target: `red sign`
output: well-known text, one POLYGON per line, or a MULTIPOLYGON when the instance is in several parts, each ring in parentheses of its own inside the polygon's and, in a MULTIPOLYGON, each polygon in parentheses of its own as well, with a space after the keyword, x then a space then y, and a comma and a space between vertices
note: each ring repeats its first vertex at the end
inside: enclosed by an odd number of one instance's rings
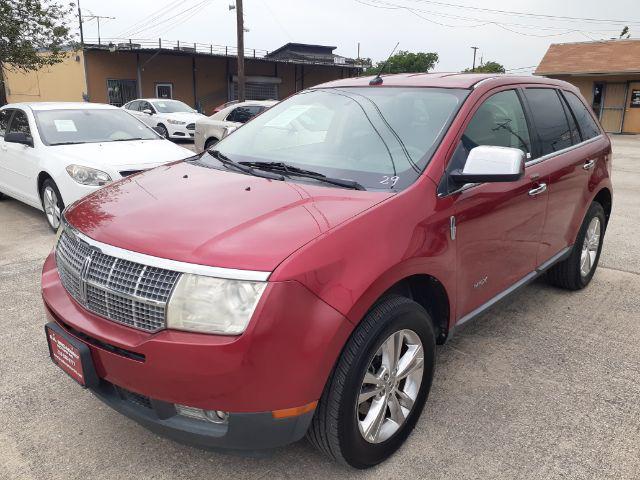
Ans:
POLYGON ((51 356, 52 360, 63 370, 84 387, 85 381, 80 351, 60 335, 51 329, 47 327, 47 338, 49 343, 51 356))

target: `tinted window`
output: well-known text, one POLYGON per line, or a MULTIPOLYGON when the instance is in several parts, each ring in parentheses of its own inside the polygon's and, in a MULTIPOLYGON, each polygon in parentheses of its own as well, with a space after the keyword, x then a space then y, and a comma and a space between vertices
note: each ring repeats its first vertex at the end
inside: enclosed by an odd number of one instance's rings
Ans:
POLYGON ((526 153, 530 153, 530 140, 528 128, 523 109, 517 94, 514 90, 508 90, 493 95, 480 106, 469 123, 454 154, 450 168, 462 168, 466 162, 467 157, 472 148, 483 145, 508 147, 521 149, 526 153))
POLYGON ((227 121, 234 122, 245 123, 262 110, 262 108, 258 106, 243 106, 235 109, 231 112, 227 118, 227 121))
POLYGON ((569 127, 566 116, 558 95, 555 89, 532 88, 525 90, 525 95, 531 108, 533 120, 537 131, 540 144, 541 155, 545 155, 568 147, 572 145, 571 133, 569 127))
POLYGON ((139 110, 139 107, 141 102, 137 101, 133 101, 133 102, 128 103, 126 107, 128 110, 137 111, 139 110))
POLYGON ((13 110, 9 109, 5 109, 5 110, 0 111, 0 136, 4 136, 5 132, 7 128, 10 117, 13 110))
POLYGON ((13 133, 18 132, 30 135, 30 130, 27 116, 24 112, 20 110, 16 110, 12 120, 6 133, 13 133))
POLYGON ((568 121, 571 136, 572 140, 572 144, 577 144, 582 141, 580 133, 576 123, 575 117, 568 106, 566 101, 561 95, 561 100, 563 105, 565 109, 565 114, 568 121))
POLYGON ((154 108, 152 106, 149 102, 141 101, 139 104, 139 109, 141 112, 145 110, 150 110, 151 112, 155 112, 154 108))
POLYGON ((567 100, 576 119, 582 135, 582 139, 585 140, 598 136, 601 132, 591 115, 581 100, 574 94, 570 92, 564 92, 565 97, 567 100))

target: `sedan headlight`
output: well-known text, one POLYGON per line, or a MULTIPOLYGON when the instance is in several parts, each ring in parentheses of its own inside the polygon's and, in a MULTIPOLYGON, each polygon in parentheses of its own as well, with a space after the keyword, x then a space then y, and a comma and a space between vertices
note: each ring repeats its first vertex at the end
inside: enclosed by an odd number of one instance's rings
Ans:
POLYGON ((170 124, 177 125, 184 125, 188 122, 182 121, 177 120, 169 119, 166 121, 170 124))
POLYGON ((209 277, 190 274, 182 274, 174 289, 167 307, 167 328, 203 333, 233 335, 241 334, 246 328, 266 286, 266 282, 259 282, 232 280, 209 277))
POLYGON ((71 177, 79 184, 91 186, 102 186, 112 181, 111 177, 105 172, 88 167, 77 165, 70 165, 65 168, 66 170, 71 177))

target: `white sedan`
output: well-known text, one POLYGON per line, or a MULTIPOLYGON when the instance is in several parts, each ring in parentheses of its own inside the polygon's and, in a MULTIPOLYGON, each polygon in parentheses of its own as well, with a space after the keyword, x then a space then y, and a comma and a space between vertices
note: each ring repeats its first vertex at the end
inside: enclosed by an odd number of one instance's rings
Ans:
POLYGON ((200 153, 208 149, 231 132, 258 114, 279 102, 274 100, 260 101, 255 100, 238 103, 231 103, 216 113, 207 118, 207 116, 196 121, 195 129, 194 144, 196 152, 200 153))
POLYGON ((138 99, 127 103, 122 107, 130 113, 138 118, 151 127, 155 128, 160 134, 169 139, 190 139, 194 137, 195 122, 206 117, 181 101, 169 99, 138 99))
POLYGON ((60 223, 61 211, 68 205, 108 183, 147 169, 193 156, 191 151, 166 140, 146 125, 119 108, 107 105, 86 103, 17 103, 6 105, 0 109, 0 198, 4 194, 44 211, 50 226, 56 231, 60 223))

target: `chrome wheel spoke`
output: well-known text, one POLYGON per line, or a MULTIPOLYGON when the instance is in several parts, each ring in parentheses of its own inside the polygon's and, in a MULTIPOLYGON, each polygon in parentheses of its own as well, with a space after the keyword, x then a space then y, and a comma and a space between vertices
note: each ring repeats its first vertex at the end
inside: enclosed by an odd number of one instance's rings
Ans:
POLYGON ((595 217, 591 221, 586 231, 582 247, 580 262, 580 272, 583 277, 588 276, 595 264, 601 240, 601 223, 599 218, 595 217))
POLYGON ((367 384, 378 385, 380 381, 380 378, 372 373, 368 371, 367 371, 363 380, 363 384, 367 384))
POLYGON ((382 386, 376 386, 376 387, 365 390, 361 390, 361 392, 359 396, 358 403, 359 405, 374 397, 378 395, 385 390, 382 386))
POLYGON ((399 426, 403 424, 406 417, 403 410, 401 405, 395 393, 389 396, 388 405, 390 413, 390 419, 399 426))
POLYGON ((396 332, 383 343, 382 348, 382 363, 388 370, 392 372, 397 369, 398 362, 402 345, 403 338, 401 332, 396 332))
POLYGON ((422 347, 416 345, 409 349, 402 358, 397 373, 398 379, 402 379, 415 372, 423 367, 424 360, 422 347))
POLYGON ((371 419, 365 427, 364 430, 365 438, 372 442, 376 442, 382 426, 385 420, 387 407, 387 403, 385 397, 374 401, 371 406, 371 410, 373 410, 373 414, 371 419))
POLYGON ((403 391, 399 389, 396 393, 399 402, 401 406, 409 410, 411 410, 413 406, 414 402, 414 399, 413 399, 407 394, 403 391))

